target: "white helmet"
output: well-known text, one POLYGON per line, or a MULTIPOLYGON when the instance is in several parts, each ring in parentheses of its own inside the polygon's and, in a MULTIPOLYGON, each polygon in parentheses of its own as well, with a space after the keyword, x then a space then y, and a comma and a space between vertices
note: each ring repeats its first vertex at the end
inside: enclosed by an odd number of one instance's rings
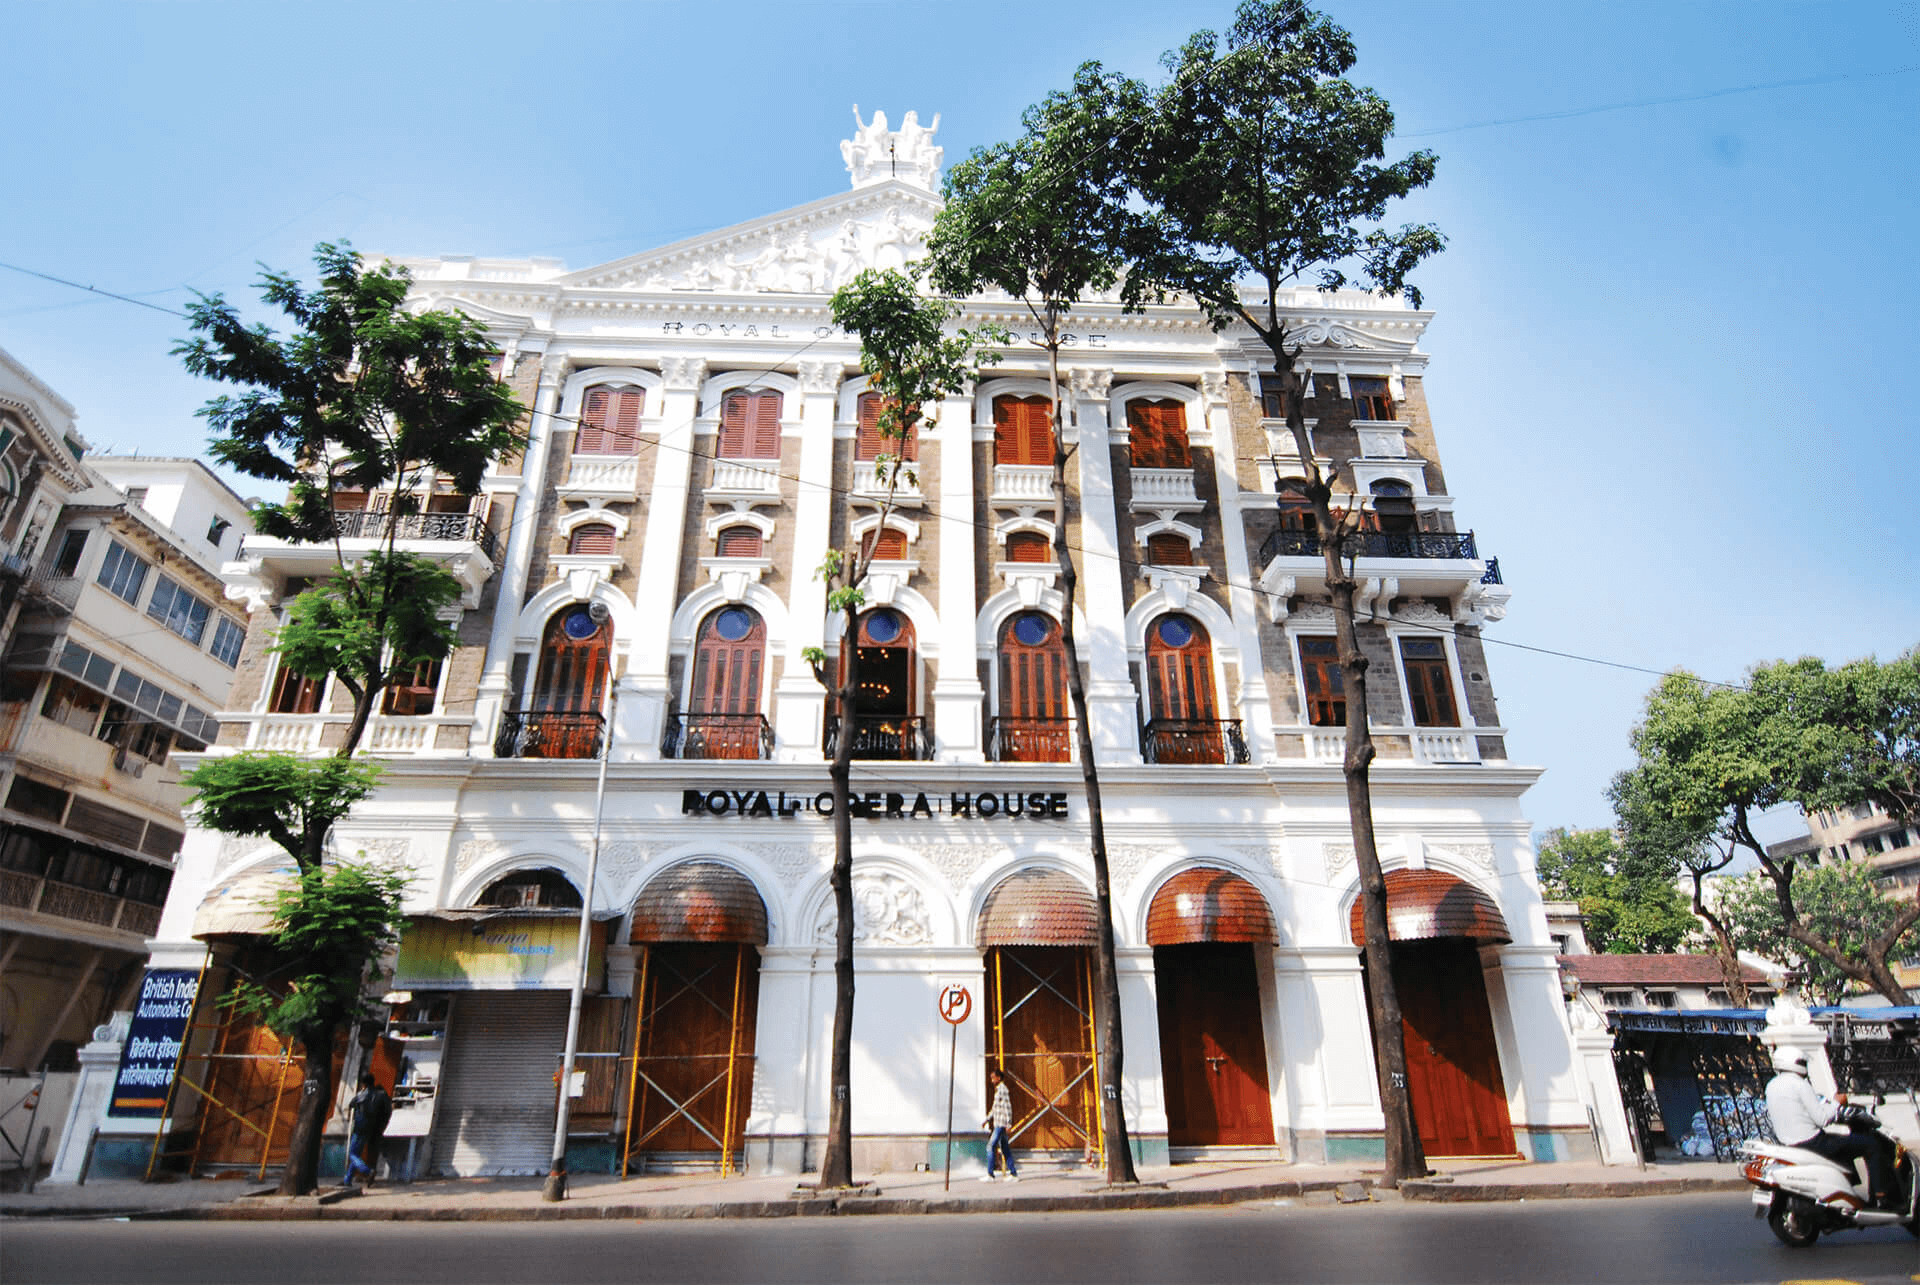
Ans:
POLYGON ((1774 1049, 1771 1056, 1772 1065, 1776 1071, 1784 1073, 1791 1072, 1804 1076, 1808 1075, 1808 1057, 1802 1049, 1786 1046, 1781 1046, 1774 1049))

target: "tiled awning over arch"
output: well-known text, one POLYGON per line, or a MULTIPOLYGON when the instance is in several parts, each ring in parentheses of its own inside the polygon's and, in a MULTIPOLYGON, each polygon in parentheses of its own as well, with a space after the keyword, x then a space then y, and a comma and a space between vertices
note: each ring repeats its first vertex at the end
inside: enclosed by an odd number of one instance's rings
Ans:
POLYGON ((1204 867, 1183 871, 1166 882, 1155 895, 1148 909, 1146 934, 1149 945, 1158 946, 1213 942, 1234 943, 1257 942, 1273 943, 1276 939, 1274 921, 1264 896, 1244 878, 1221 869, 1204 867))
MULTIPOLYGON (((1463 936, 1483 943, 1507 943, 1513 939, 1496 904, 1486 893, 1457 877, 1437 870, 1398 870, 1387 873, 1389 940, 1409 941, 1463 936)), ((1362 902, 1356 897, 1350 916, 1350 935, 1355 945, 1363 945, 1362 902)))
POLYGON ((264 869, 256 868, 231 877, 209 889, 196 910, 191 935, 196 940, 246 936, 264 936, 274 931, 279 894, 298 886, 298 874, 290 864, 264 869))
POLYGON ((1028 869, 1009 875, 988 895, 978 919, 977 943, 981 946, 1091 946, 1098 943, 1098 912, 1092 893, 1068 875, 1055 871, 1028 869))
POLYGON ((648 882, 634 904, 630 942, 636 944, 675 942, 746 943, 765 945, 769 939, 765 904, 750 880, 732 868, 713 861, 693 861, 672 867, 648 882))

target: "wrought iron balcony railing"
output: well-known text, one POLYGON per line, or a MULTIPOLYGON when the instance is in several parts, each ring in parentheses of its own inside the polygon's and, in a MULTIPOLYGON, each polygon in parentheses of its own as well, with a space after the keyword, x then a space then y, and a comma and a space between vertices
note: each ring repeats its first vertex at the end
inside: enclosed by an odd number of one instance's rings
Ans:
MULTIPOLYGON (((1404 532, 1360 531, 1349 537, 1346 547, 1349 554, 1362 557, 1416 559, 1471 560, 1478 557, 1474 532, 1404 532)), ((1267 538, 1260 550, 1260 563, 1263 567, 1277 557, 1318 557, 1323 549, 1317 532, 1278 529, 1267 538)))
POLYGON ((495 755, 502 758, 546 758, 591 759, 600 756, 603 740, 603 715, 592 711, 518 711, 503 713, 500 732, 495 742, 495 755))
POLYGON ((1247 764, 1251 757, 1238 720, 1154 719, 1143 726, 1141 737, 1142 753, 1146 762, 1162 764, 1247 764))
POLYGON ((1481 579, 1482 584, 1504 584, 1504 582, 1497 557, 1487 557, 1486 562, 1486 569, 1481 579))
POLYGON ((1071 759, 1072 720, 1067 718, 996 717, 987 719, 986 734, 988 759, 998 762, 1067 762, 1071 759))
POLYGON ((762 714, 693 713, 683 714, 674 713, 667 716, 661 747, 663 758, 700 759, 771 759, 775 737, 766 719, 762 714))
MULTIPOLYGON (((925 760, 932 758, 933 742, 923 716, 863 715, 855 718, 851 758, 867 760, 925 760)), ((823 754, 830 759, 835 755, 843 721, 838 715, 829 714, 826 721, 823 754)))
POLYGON ((396 515, 385 511, 335 510, 334 515, 335 531, 341 539, 384 539, 389 533, 389 524, 393 524, 393 534, 397 540, 430 540, 476 543, 490 560, 496 560, 497 538, 481 515, 466 513, 417 513, 396 515))

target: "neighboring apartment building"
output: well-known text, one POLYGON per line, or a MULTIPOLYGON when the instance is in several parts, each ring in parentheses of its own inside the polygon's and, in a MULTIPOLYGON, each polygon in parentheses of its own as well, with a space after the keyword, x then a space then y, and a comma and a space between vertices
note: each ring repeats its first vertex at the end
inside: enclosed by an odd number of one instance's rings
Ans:
MULTIPOLYGON (((1609 1012, 1636 1010, 1680 1012, 1729 1009, 1735 1007, 1719 957, 1705 954, 1579 954, 1562 957, 1561 968, 1577 983, 1571 1001, 1585 1004, 1602 1016, 1609 1012)), ((1766 1008, 1774 999, 1776 981, 1763 970, 1743 961, 1740 965, 1741 979, 1748 987, 1748 1008, 1766 1008)))
MULTIPOLYGON (((907 1168, 936 1159, 947 1106, 943 987, 966 986, 957 1120, 980 1118, 989 1063, 1014 1079, 1017 1147, 1076 1160, 1094 1144, 1089 962, 1095 930, 1086 802, 1063 686, 1044 354, 1023 333, 973 387, 943 402, 910 450, 916 470, 883 523, 872 463, 878 444, 856 340, 831 325, 827 296, 863 268, 905 264, 936 214, 940 152, 912 116, 898 132, 878 121, 844 145, 852 191, 581 272, 547 260, 411 260, 417 304, 466 310, 498 339, 504 375, 532 408, 530 444, 468 497, 439 489, 424 513, 399 518, 401 545, 445 563, 466 585, 456 652, 391 695, 366 738, 390 763, 383 790, 336 831, 336 847, 414 870, 386 1034, 368 1054, 400 1083, 392 1137, 412 1138, 418 1168, 457 1173, 544 1171, 595 812, 597 755, 610 744, 575 1134, 583 1154, 616 1168, 727 1162, 792 1173, 816 1162, 826 1119, 833 948, 826 760, 837 736, 855 737, 857 964, 853 1126, 862 1169, 907 1168), (878 542, 858 639, 866 697, 856 720, 833 710, 802 651, 843 652, 815 569, 826 549, 878 542)), ((1317 537, 1290 481, 1301 469, 1251 334, 1215 335, 1195 309, 1075 309, 1062 387, 1070 400, 1067 536, 1080 551, 1076 616, 1106 808, 1127 1047, 1125 1111, 1144 1155, 1278 1154, 1310 1161, 1379 1155, 1381 1129, 1356 932, 1358 884, 1341 774, 1344 705, 1317 537)), ((1362 292, 1284 294, 1309 369, 1316 452, 1370 515, 1357 560, 1378 758, 1372 776, 1421 1123, 1430 1154, 1587 1155, 1591 1150, 1521 798, 1540 770, 1510 762, 1481 637, 1508 597, 1442 467, 1423 387, 1425 312, 1362 292)), ((251 536, 224 575, 253 614, 217 750, 338 746, 349 708, 342 693, 277 672, 267 646, 286 596, 333 565, 334 550, 251 536)), ((286 860, 272 844, 193 832, 153 951, 154 967, 209 971, 205 996, 246 961, 254 900, 286 860)), ((255 1163, 287 1112, 269 1083, 190 1052, 182 1076, 241 1106, 196 1131, 197 1164, 255 1163)), ((391 519, 356 495, 341 504, 342 549, 364 552, 391 519)), ((1025 322, 1014 300, 980 298, 964 321, 1025 322)), ((273 1066, 271 1041, 229 1029, 222 1038, 273 1066)), ((178 1092, 174 1121, 185 1139, 201 1094, 178 1092)))
POLYGON ((181 772, 168 756, 203 749, 214 737, 245 636, 245 617, 226 606, 217 565, 236 552, 248 521, 246 504, 197 461, 90 456, 75 465, 77 482, 43 509, 44 528, 20 591, 0 684, 0 1047, 0 1068, 70 1070, 74 1050, 116 1009, 128 1007, 167 893, 183 833, 181 772))
MULTIPOLYGON (((1808 834, 1768 845, 1768 853, 1777 858, 1810 855, 1822 865, 1852 860, 1871 862, 1876 883, 1891 896, 1920 896, 1920 826, 1906 825, 1890 817, 1874 803, 1861 802, 1844 809, 1820 810, 1807 814, 1808 834)), ((1910 990, 1920 987, 1920 931, 1908 936, 1913 948, 1893 966, 1896 979, 1910 990)))

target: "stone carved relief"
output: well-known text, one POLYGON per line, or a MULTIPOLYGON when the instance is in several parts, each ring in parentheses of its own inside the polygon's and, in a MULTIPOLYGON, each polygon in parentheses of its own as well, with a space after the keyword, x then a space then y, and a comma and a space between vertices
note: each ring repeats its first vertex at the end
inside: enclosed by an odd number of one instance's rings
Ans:
POLYGON ((1134 887, 1148 863, 1164 854, 1164 849, 1146 845, 1120 844, 1108 844, 1109 873, 1114 887, 1119 892, 1128 892, 1134 887))
POLYGON ((1114 372, 1110 369, 1086 368, 1071 368, 1068 373, 1070 386, 1073 394, 1077 399, 1104 401, 1109 399, 1114 372))
POLYGON ((700 358, 680 356, 662 356, 661 361, 661 371, 664 384, 668 390, 698 391, 705 381, 707 372, 706 362, 700 358))
MULTIPOLYGON (((641 265, 587 284, 635 287, 656 293, 696 292, 828 294, 867 268, 899 268, 922 255, 932 223, 932 212, 916 203, 896 202, 883 205, 871 218, 842 216, 837 223, 828 218, 778 227, 719 246, 687 250, 669 259, 641 265)), ((749 323, 742 332, 753 336, 757 328, 749 323)))
POLYGON ((1439 843, 1427 842, 1426 847, 1431 851, 1441 853, 1489 872, 1493 871, 1495 854, 1491 844, 1439 843))
POLYGON ((479 865, 488 863, 507 852, 507 846, 496 841, 475 839, 464 841, 456 851, 454 869, 455 874, 463 874, 479 865))
POLYGON ((227 835, 222 838, 215 862, 215 874, 223 871, 259 849, 263 841, 256 836, 227 835))
POLYGON ((1346 868, 1357 863, 1354 845, 1350 843, 1322 842, 1321 853, 1327 878, 1332 882, 1346 868))
POLYGON ((1336 617, 1333 607, 1325 602, 1304 603, 1292 613, 1291 619, 1297 624, 1308 625, 1333 625, 1336 617))
POLYGON ((841 362, 803 362, 799 363, 800 384, 804 392, 829 393, 837 391, 841 384, 844 368, 841 362))
POLYGON ((940 872, 952 889, 957 892, 965 888, 973 876, 997 852, 988 848, 972 845, 924 843, 908 845, 913 854, 940 872))
POLYGON ((667 844, 630 841, 618 841, 603 844, 600 859, 601 874, 611 883, 631 881, 654 857, 667 848, 667 844))
MULTIPOLYGON (((855 920, 854 935, 856 942, 870 945, 905 946, 924 945, 932 940, 931 918, 921 891, 905 878, 892 874, 870 873, 855 875, 852 890, 855 920)), ((814 941, 825 944, 834 941, 837 926, 835 909, 830 903, 823 908, 814 933, 814 941)))
POLYGON ((1226 400, 1228 393, 1228 383, 1225 371, 1209 370, 1201 372, 1201 385, 1204 395, 1211 401, 1221 402, 1226 400))
POLYGON ((1287 873, 1285 849, 1279 846, 1263 845, 1261 846, 1238 846, 1233 850, 1247 857, 1254 865, 1270 869, 1275 876, 1284 879, 1287 873))
POLYGON ((1403 604, 1393 615, 1393 620, 1425 625, 1442 627, 1451 632, 1453 622, 1449 616, 1424 599, 1419 599, 1403 604))
POLYGON ((358 851, 364 852, 370 862, 393 869, 402 870, 411 869, 411 840, 399 837, 377 837, 356 842, 353 846, 358 851))
POLYGON ((834 848, 830 842, 812 844, 790 843, 749 843, 740 846, 758 857, 775 875, 785 887, 791 890, 803 880, 831 862, 834 848))
POLYGON ((853 138, 840 142, 840 150, 855 189, 897 178, 924 188, 930 192, 939 190, 944 149, 931 143, 939 127, 941 118, 937 112, 930 125, 921 126, 916 111, 908 110, 898 130, 891 130, 885 111, 876 111, 870 121, 862 121, 857 103, 852 107, 857 129, 853 138))

